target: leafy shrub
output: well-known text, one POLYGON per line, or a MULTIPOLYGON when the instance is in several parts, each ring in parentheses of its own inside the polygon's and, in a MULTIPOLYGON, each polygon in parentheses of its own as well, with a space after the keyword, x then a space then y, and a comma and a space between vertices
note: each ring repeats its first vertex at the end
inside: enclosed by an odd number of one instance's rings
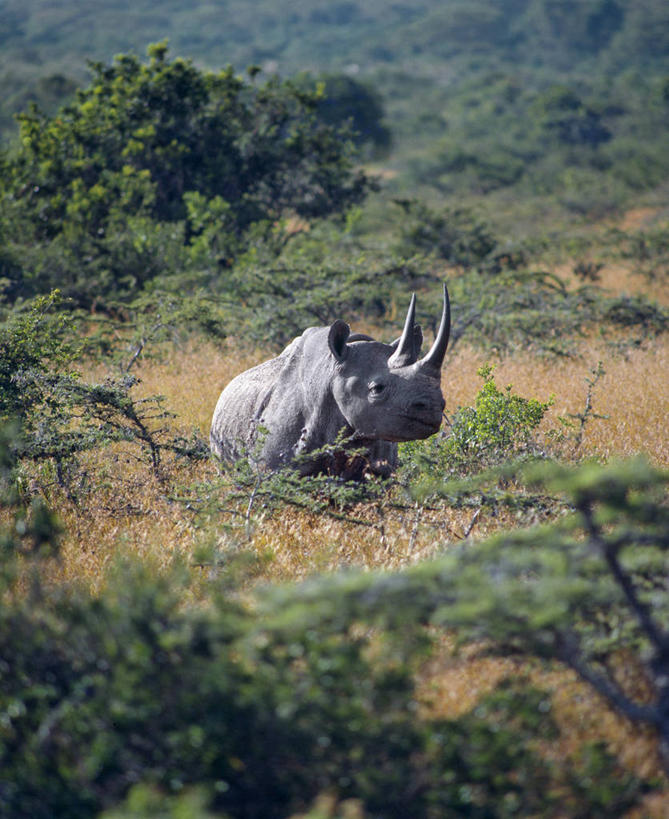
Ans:
MULTIPOLYGON (((305 585, 299 592, 303 606, 336 618, 344 610, 356 611, 356 617, 392 629, 407 629, 411 623, 428 623, 457 629, 462 639, 484 645, 487 652, 538 657, 567 665, 622 715, 657 732, 666 770, 669 725, 664 705, 669 684, 667 555, 669 551, 669 512, 666 505, 667 472, 654 468, 642 457, 602 467, 592 462, 575 469, 548 462, 496 472, 498 477, 534 487, 564 501, 572 512, 549 524, 505 532, 476 544, 450 545, 444 556, 398 574, 352 575, 305 585), (621 670, 631 665, 641 672, 648 685, 629 687, 621 670)), ((450 499, 451 485, 438 479, 415 492, 419 500, 441 494, 450 499)), ((470 481, 473 495, 480 495, 478 477, 470 481)), ((291 622, 289 610, 283 620, 291 622)), ((595 789, 603 797, 606 789, 595 789)))
POLYGON ((17 442, 17 457, 24 461, 52 465, 58 483, 71 492, 77 475, 78 456, 85 451, 119 441, 130 442, 158 475, 162 456, 167 451, 189 457, 200 458, 208 456, 208 449, 196 435, 189 440, 171 434, 161 423, 173 415, 163 408, 163 399, 159 396, 136 400, 130 393, 139 380, 129 373, 94 384, 86 383, 72 367, 82 348, 82 343, 74 340, 78 329, 72 316, 53 313, 53 308, 61 301, 58 293, 36 298, 25 313, 13 313, 0 331, 0 341, 4 352, 0 369, 0 423, 14 419, 20 423, 21 435, 17 442))
POLYGON ((358 146, 367 145, 375 155, 384 155, 391 146, 391 133, 384 121, 384 107, 382 99, 373 87, 345 74, 321 74, 314 79, 308 75, 297 78, 296 82, 302 87, 308 87, 318 83, 322 91, 322 96, 317 105, 317 111, 320 118, 330 125, 338 127, 348 126, 351 130, 351 137, 358 146))
POLYGON ((626 259, 630 259, 635 266, 635 271, 651 281, 660 280, 669 273, 669 227, 659 226, 648 230, 628 233, 619 233, 613 237, 619 243, 621 255, 626 259))
POLYGON ((0 595, 12 587, 17 577, 17 557, 40 558, 57 557, 59 553, 60 539, 62 528, 54 512, 40 496, 34 497, 27 506, 19 490, 18 475, 19 469, 18 452, 21 448, 19 423, 0 422, 0 510, 3 514, 3 525, 0 529, 0 595))
POLYGON ((576 471, 557 465, 536 466, 525 478, 551 492, 566 494, 574 514, 548 527, 503 534, 488 541, 481 549, 453 555, 452 578, 457 578, 448 611, 441 609, 444 621, 464 628, 467 638, 489 640, 501 653, 515 652, 556 659, 570 667, 626 718, 652 727, 658 734, 666 768, 669 743, 669 723, 662 706, 668 691, 667 614, 669 603, 666 567, 669 544, 669 515, 665 504, 668 475, 640 459, 604 467, 589 463, 576 471), (618 672, 621 662, 631 662, 645 674, 652 692, 648 697, 627 689, 618 672))
POLYGON ((593 148, 611 139, 611 133, 601 121, 601 114, 586 105, 574 91, 564 86, 553 86, 538 97, 534 104, 540 112, 541 126, 545 134, 561 143, 569 145, 587 145, 593 148))
POLYGON ((0 714, 0 817, 90 817, 113 807, 141 817, 185 805, 224 816, 281 817, 306 808, 321 792, 358 800, 367 815, 427 817, 467 814, 473 816, 561 815, 569 803, 582 812, 604 809, 613 814, 637 801, 644 784, 631 776, 621 777, 610 755, 599 753, 595 768, 545 762, 533 743, 558 736, 546 695, 516 680, 483 699, 475 710, 456 719, 431 719, 420 712, 414 674, 428 647, 419 625, 428 619, 443 622, 453 600, 453 621, 464 620, 466 596, 461 587, 472 577, 438 561, 398 575, 351 574, 314 580, 299 587, 266 590, 256 606, 245 608, 226 587, 212 589, 210 606, 188 608, 180 604, 188 575, 178 565, 162 577, 145 567, 123 566, 96 597, 82 589, 42 585, 35 574, 32 596, 15 593, 3 560, 0 571, 11 589, 0 612, 0 714), (123 802, 132 785, 144 783, 123 802), (596 787, 587 779, 597 770, 596 787))
POLYGON ((22 246, 35 247, 10 289, 17 295, 32 295, 61 285, 64 293, 86 307, 108 297, 127 297, 160 273, 178 270, 185 260, 184 243, 203 232, 200 200, 195 211, 192 196, 197 193, 212 211, 209 222, 226 212, 219 230, 225 234, 226 253, 237 248, 235 244, 252 225, 293 213, 312 219, 343 210, 366 195, 367 178, 352 168, 351 144, 317 118, 318 94, 274 78, 258 86, 235 75, 230 67, 216 74, 199 71, 186 59, 167 60, 165 43, 150 46, 148 65, 129 55, 120 55, 111 66, 92 64, 92 85, 78 92, 76 100, 50 118, 34 109, 21 115, 21 146, 3 167, 3 229, 18 260, 22 246))
POLYGON ((328 221, 287 238, 278 231, 259 237, 251 244, 229 272, 226 280, 215 285, 220 298, 224 300, 237 336, 278 350, 309 326, 330 324, 338 317, 352 322, 356 317, 383 318, 388 311, 388 304, 400 293, 406 299, 406 290, 403 280, 404 266, 398 266, 395 258, 387 254, 362 247, 337 225, 328 221))
POLYGON ((485 381, 475 398, 474 406, 459 408, 448 422, 448 430, 424 441, 405 442, 399 445, 400 467, 399 480, 406 485, 418 482, 429 475, 431 480, 439 480, 447 476, 473 474, 507 462, 517 460, 520 456, 537 455, 542 451, 534 435, 554 399, 543 402, 533 398, 527 399, 513 393, 511 385, 502 390, 495 384, 493 367, 486 365, 476 372, 485 381))
POLYGON ((512 393, 510 384, 502 392, 494 382, 494 367, 487 365, 478 370, 478 375, 483 378, 484 384, 475 399, 474 407, 462 408, 456 412, 451 422, 447 448, 449 453, 466 462, 477 462, 481 465, 487 465, 527 450, 531 447, 533 435, 553 401, 541 402, 535 399, 527 399, 512 393))
POLYGON ((403 221, 401 239, 398 250, 402 255, 412 255, 417 252, 432 254, 453 264, 467 267, 478 266, 494 250, 498 242, 489 225, 467 208, 452 208, 437 212, 422 203, 412 200, 397 200, 409 218, 403 221))
POLYGON ((5 420, 22 412, 28 397, 16 381, 17 373, 37 369, 50 372, 70 366, 80 351, 81 345, 74 342, 75 328, 73 317, 62 314, 55 314, 54 309, 63 302, 58 290, 48 295, 36 298, 30 305, 28 311, 11 313, 0 327, 0 348, 2 352, 0 359, 0 420, 5 420))

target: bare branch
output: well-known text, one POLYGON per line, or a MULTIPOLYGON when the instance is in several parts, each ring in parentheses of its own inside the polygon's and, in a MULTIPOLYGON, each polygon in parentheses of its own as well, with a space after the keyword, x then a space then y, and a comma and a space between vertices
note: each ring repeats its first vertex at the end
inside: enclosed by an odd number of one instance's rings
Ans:
POLYGON ((640 705, 631 700, 614 680, 599 673, 586 662, 582 654, 576 638, 573 634, 560 634, 556 642, 557 657, 574 671, 579 677, 592 686, 595 690, 624 716, 635 722, 644 722, 659 728, 661 724, 661 717, 656 707, 640 705))
POLYGON ((593 544, 598 548, 607 564, 614 578, 622 590, 630 606, 642 629, 646 634, 660 656, 666 656, 669 651, 669 634, 663 631, 655 621, 651 614, 649 607, 640 599, 631 578, 622 566, 618 558, 620 543, 608 543, 601 535, 600 529, 595 522, 591 502, 586 502, 579 507, 585 521, 587 531, 593 544))

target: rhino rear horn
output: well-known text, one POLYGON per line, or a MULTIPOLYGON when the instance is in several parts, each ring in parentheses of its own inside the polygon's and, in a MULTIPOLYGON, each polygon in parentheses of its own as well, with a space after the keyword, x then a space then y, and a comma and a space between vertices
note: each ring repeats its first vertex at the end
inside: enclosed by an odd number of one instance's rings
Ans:
MULTIPOLYGON (((421 325, 415 323, 414 328, 414 350, 417 358, 420 354, 423 342, 423 334, 421 325)), ((391 342, 389 346, 395 350, 398 346, 401 339, 399 337, 391 342)))
POLYGON ((440 378, 441 367, 444 359, 449 340, 451 320, 450 313, 450 302, 446 284, 444 282, 444 298, 443 309, 439 329, 437 335, 430 351, 421 359, 420 364, 421 369, 434 376, 440 378))
POLYGON ((414 329, 416 296, 413 293, 405 321, 402 335, 398 342, 395 350, 387 361, 390 368, 397 368, 407 366, 416 362, 417 358, 414 329))

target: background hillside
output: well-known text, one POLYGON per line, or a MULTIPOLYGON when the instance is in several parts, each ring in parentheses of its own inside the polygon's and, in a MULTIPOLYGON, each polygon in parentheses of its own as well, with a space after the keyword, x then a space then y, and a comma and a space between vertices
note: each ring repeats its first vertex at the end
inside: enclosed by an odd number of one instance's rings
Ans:
MULTIPOLYGON (((669 10, 663 0, 458 0, 409 3, 301 0, 280 4, 258 0, 240 2, 148 3, 117 0, 101 3, 3 0, 0 27, 0 125, 6 141, 17 138, 13 115, 33 100, 50 114, 87 79, 86 60, 109 62, 117 52, 144 54, 147 44, 167 37, 172 54, 191 58, 197 66, 216 70, 230 63, 238 72, 253 64, 286 77, 302 72, 335 74, 364 83, 380 96, 393 149, 381 139, 384 173, 389 190, 404 194, 421 190, 430 196, 489 193, 521 187, 523 196, 556 192, 561 202, 580 212, 620 205, 628 193, 650 190, 666 178, 668 158, 663 138, 669 123, 669 10)), ((342 109, 353 114, 370 105, 350 91, 342 109)))
POLYGON ((155 4, 142 0, 132 3, 115 0, 91 5, 80 0, 57 5, 44 0, 4 0, 2 7, 2 65, 6 77, 58 71, 80 78, 84 59, 109 60, 117 51, 143 51, 147 42, 169 37, 173 50, 213 69, 229 62, 241 67, 272 61, 271 68, 285 74, 306 70, 340 70, 356 66, 367 75, 391 67, 410 75, 432 75, 443 83, 453 78, 443 61, 462 59, 471 67, 505 63, 514 68, 545 69, 586 74, 648 68, 659 59, 666 60, 669 49, 669 13, 661 0, 479 0, 475 2, 424 0, 414 2, 294 0, 279 5, 268 0, 217 0, 184 4, 173 0, 155 4))

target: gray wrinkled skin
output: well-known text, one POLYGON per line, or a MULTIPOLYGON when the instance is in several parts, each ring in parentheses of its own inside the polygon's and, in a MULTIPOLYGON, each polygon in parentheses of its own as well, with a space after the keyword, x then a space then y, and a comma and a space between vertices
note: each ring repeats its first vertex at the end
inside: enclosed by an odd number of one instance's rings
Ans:
MULTIPOLYGON (((440 370, 447 344, 450 326, 450 310, 447 293, 444 287, 444 307, 440 329, 430 352, 422 359, 418 359, 422 338, 421 328, 414 324, 415 295, 411 302, 402 337, 389 345, 350 332, 349 326, 339 319, 330 327, 311 327, 291 342, 279 356, 241 373, 228 384, 221 394, 214 412, 210 435, 211 451, 223 461, 233 461, 252 452, 270 470, 290 463, 298 456, 333 443, 341 432, 351 437, 355 446, 366 448, 365 468, 377 474, 388 475, 397 464, 397 442, 427 438, 440 428, 445 403, 440 389, 440 370)), ((323 465, 313 461, 299 467, 303 474, 319 471, 323 465)))

